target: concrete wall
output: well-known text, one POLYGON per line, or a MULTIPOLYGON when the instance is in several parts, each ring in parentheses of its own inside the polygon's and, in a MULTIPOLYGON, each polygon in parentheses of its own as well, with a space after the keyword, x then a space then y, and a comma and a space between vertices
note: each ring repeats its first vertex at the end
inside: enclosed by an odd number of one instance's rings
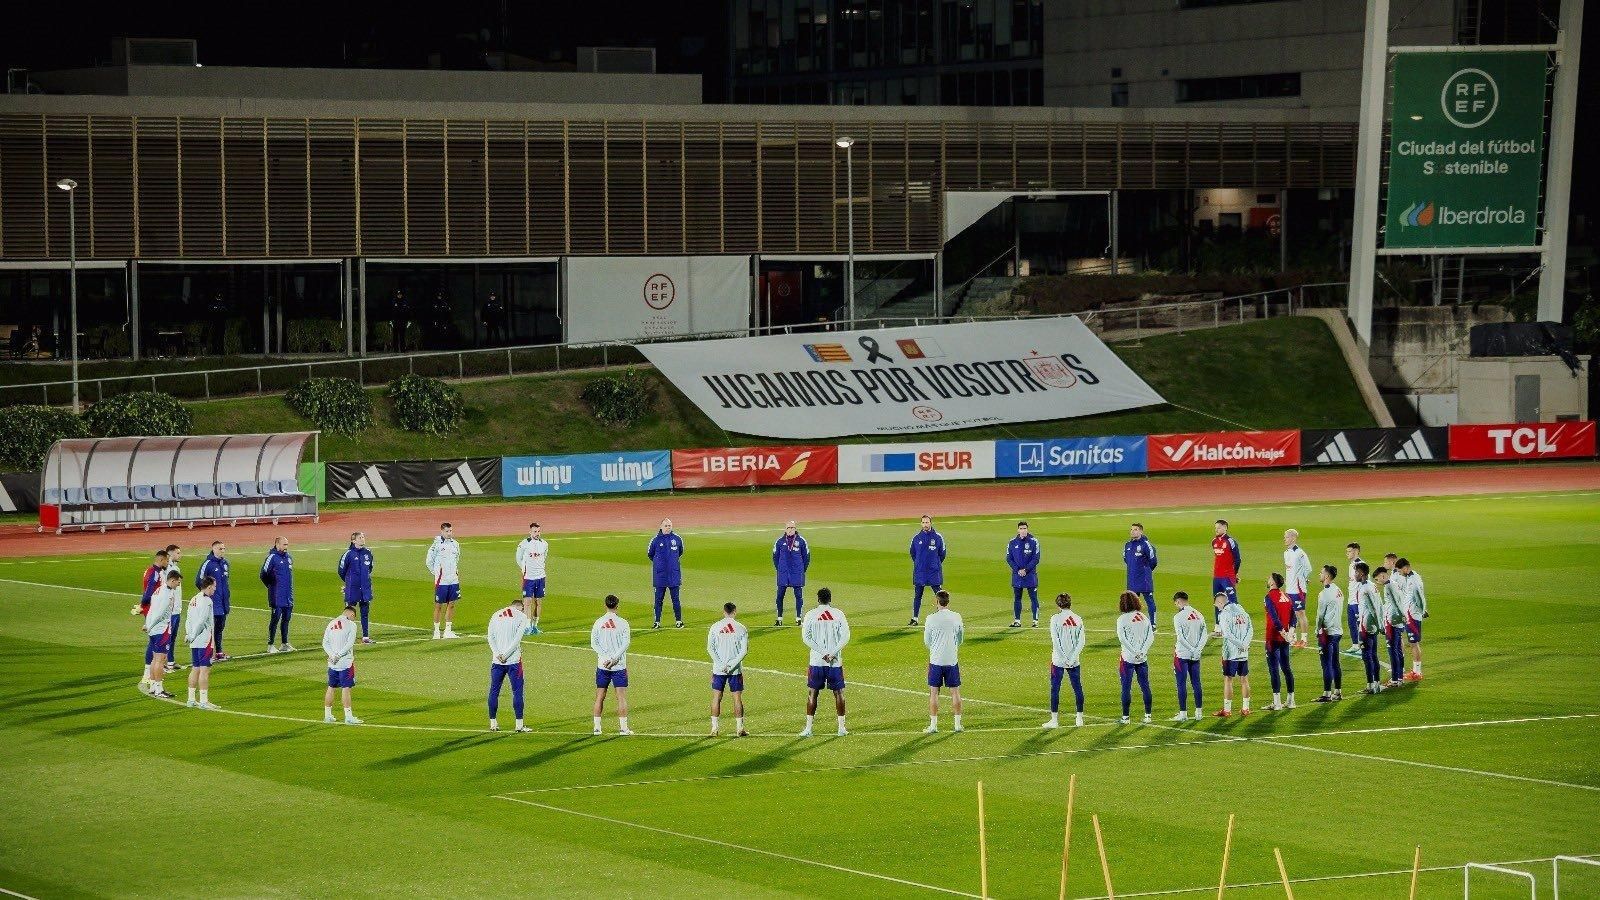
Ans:
POLYGON ((1379 389, 1387 393, 1454 393, 1459 383, 1458 362, 1469 354, 1469 331, 1475 324, 1509 322, 1511 315, 1501 306, 1485 305, 1477 308, 1452 306, 1403 307, 1378 310, 1374 318, 1371 348, 1371 369, 1379 389))
MULTIPOLYGON (((1126 83, 1130 107, 1177 106, 1177 83, 1180 79, 1301 72, 1301 96, 1188 105, 1311 107, 1351 121, 1358 115, 1365 0, 1285 0, 1185 9, 1175 0, 1057 0, 1045 4, 1045 101, 1047 105, 1109 106, 1114 83, 1126 83)), ((1444 44, 1452 40, 1454 0, 1418 0, 1396 5, 1391 17, 1391 44, 1444 44)))
POLYGON ((1459 421, 1463 423, 1501 423, 1518 421, 1515 406, 1515 382, 1518 375, 1537 375, 1540 379, 1540 405, 1538 421, 1551 422, 1564 418, 1588 419, 1588 356, 1580 356, 1580 370, 1575 374, 1558 356, 1534 357, 1480 357, 1459 359, 1459 421))

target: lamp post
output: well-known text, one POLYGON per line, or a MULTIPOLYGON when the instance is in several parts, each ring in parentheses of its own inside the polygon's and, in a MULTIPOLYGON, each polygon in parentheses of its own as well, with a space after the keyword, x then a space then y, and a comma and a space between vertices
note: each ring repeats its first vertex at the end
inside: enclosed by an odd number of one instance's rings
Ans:
POLYGON ((75 414, 80 412, 78 356, 78 322, 75 237, 75 190, 78 185, 74 179, 62 178, 55 184, 58 188, 67 192, 69 199, 69 273, 70 295, 70 327, 72 398, 72 409, 75 414))
POLYGON ((847 259, 846 278, 848 315, 853 328, 856 318, 854 264, 853 215, 854 206, 853 183, 853 137, 843 136, 835 140, 836 146, 846 151, 847 163, 847 259))

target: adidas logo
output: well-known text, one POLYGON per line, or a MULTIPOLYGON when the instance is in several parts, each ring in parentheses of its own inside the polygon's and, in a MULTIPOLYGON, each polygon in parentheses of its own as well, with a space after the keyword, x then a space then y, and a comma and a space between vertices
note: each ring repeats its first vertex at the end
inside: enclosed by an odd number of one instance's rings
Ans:
POLYGON ((441 496, 479 496, 485 493, 483 488, 473 473, 469 463, 463 462, 450 475, 443 486, 438 489, 437 494, 441 496))
POLYGON ((1340 431, 1316 459, 1315 463, 1330 464, 1352 464, 1359 462, 1344 433, 1340 431))
POLYGON ((1412 461, 1431 460, 1435 458, 1428 444, 1422 431, 1418 429, 1397 451, 1394 457, 1397 461, 1401 460, 1412 461))
POLYGON ((17 512, 18 508, 3 484, 0 484, 0 512, 17 512))
POLYGON ((377 466, 371 465, 364 470, 363 476, 356 481, 354 486, 344 492, 344 499, 368 499, 391 498, 390 490, 377 466))

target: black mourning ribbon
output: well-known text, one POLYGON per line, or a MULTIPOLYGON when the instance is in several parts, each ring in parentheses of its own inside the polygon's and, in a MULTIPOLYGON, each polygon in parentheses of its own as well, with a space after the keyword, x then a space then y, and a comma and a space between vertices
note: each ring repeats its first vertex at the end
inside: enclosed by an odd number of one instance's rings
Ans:
POLYGON ((870 336, 862 336, 857 339, 860 346, 869 354, 866 362, 871 363, 881 360, 893 364, 893 358, 881 351, 877 340, 870 336))

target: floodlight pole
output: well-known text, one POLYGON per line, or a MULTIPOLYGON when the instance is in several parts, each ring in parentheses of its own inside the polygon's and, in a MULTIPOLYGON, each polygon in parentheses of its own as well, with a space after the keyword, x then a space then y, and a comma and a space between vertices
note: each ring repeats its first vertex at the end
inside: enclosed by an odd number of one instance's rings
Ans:
POLYGON ((854 260, 855 262, 853 220, 854 202, 853 179, 853 138, 847 136, 836 139, 836 145, 846 151, 847 163, 847 259, 846 278, 848 315, 853 328, 857 317, 855 298, 854 260))
POLYGON ((75 216, 75 190, 78 185, 74 179, 62 178, 55 185, 69 194, 69 269, 70 315, 71 374, 72 388, 72 409, 75 414, 80 413, 79 374, 77 286, 76 275, 75 216))

